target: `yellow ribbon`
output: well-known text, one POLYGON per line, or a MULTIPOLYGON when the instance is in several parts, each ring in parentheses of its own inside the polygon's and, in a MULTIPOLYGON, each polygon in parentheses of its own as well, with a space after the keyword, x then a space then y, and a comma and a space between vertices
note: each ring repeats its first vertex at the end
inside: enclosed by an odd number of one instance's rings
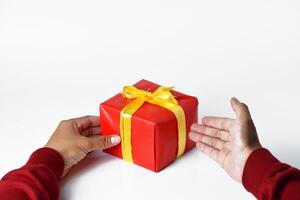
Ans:
POLYGON ((121 143, 122 153, 123 159, 133 163, 131 141, 131 123, 132 115, 145 103, 143 102, 148 102, 153 104, 158 105, 171 111, 175 116, 177 120, 178 134, 178 145, 177 158, 181 156, 185 152, 186 138, 186 124, 184 111, 170 91, 174 88, 172 87, 166 87, 162 86, 152 93, 144 90, 138 89, 133 86, 124 86, 122 93, 126 98, 131 99, 135 99, 122 109, 120 117, 120 127, 121 143))

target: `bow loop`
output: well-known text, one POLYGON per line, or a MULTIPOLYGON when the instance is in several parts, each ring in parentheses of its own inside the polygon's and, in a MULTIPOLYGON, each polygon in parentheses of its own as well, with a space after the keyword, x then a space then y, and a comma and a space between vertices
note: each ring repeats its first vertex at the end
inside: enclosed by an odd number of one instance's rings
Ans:
POLYGON ((178 104, 177 100, 175 98, 170 91, 175 87, 159 87, 156 91, 152 93, 144 90, 139 89, 133 86, 124 86, 122 93, 122 95, 129 99, 142 98, 143 98, 147 101, 148 100, 161 102, 174 104, 178 104))

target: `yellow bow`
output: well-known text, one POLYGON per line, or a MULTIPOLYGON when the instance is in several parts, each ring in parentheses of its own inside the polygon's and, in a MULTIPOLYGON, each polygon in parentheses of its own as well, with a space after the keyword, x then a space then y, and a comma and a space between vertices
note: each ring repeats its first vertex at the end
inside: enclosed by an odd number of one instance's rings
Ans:
POLYGON ((158 105, 171 111, 175 116, 177 120, 178 134, 178 147, 177 158, 181 156, 185 152, 186 136, 186 127, 185 116, 184 111, 170 91, 175 87, 166 87, 162 86, 160 87, 152 93, 147 91, 138 89, 133 86, 124 86, 122 93, 126 98, 131 99, 135 99, 122 109, 120 119, 120 129, 122 153, 123 159, 133 163, 132 153, 131 140, 131 121, 132 115, 145 103, 143 102, 148 102, 153 104, 158 105))

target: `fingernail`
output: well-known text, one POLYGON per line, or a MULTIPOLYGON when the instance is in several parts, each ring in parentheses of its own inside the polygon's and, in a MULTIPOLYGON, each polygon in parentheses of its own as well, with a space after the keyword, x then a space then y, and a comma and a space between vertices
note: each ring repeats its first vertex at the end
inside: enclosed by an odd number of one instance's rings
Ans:
POLYGON ((199 133, 205 132, 205 130, 206 126, 202 124, 195 124, 195 125, 191 127, 191 131, 193 131, 199 133))
POLYGON ((192 141, 194 138, 193 137, 193 133, 191 132, 189 133, 189 137, 192 141))
POLYGON ((111 138, 111 142, 112 144, 116 144, 120 143, 120 137, 118 136, 112 136, 111 138))
POLYGON ((192 124, 191 128, 192 130, 196 129, 199 125, 200 124, 195 123, 193 124, 192 124))

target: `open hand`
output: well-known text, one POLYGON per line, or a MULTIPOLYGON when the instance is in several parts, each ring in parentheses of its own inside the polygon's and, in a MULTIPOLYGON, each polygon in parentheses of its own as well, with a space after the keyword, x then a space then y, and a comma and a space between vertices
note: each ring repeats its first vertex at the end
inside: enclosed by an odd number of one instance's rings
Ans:
POLYGON ((247 106, 239 101, 235 98, 231 98, 231 105, 236 115, 236 119, 221 117, 204 117, 202 120, 202 124, 193 124, 189 136, 196 144, 197 148, 220 164, 223 168, 231 177, 241 183, 243 170, 246 160, 254 149, 261 147, 254 124, 252 120, 247 106))

